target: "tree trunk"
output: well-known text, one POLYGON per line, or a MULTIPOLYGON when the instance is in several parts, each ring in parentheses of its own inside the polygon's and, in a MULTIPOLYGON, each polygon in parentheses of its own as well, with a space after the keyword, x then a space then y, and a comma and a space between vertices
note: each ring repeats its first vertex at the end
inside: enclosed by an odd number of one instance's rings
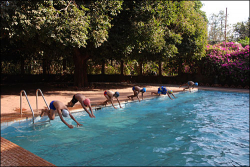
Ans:
POLYGON ((88 86, 87 69, 87 61, 89 56, 88 56, 87 52, 84 52, 82 53, 79 48, 76 48, 73 56, 74 60, 75 67, 74 76, 74 85, 78 87, 84 87, 88 86))
POLYGON ((179 59, 178 72, 178 76, 181 76, 182 74, 182 59, 179 59))
POLYGON ((25 59, 21 58, 21 74, 24 74, 24 60, 25 59))
POLYGON ((105 75, 105 60, 102 60, 102 72, 101 70, 102 75, 105 75))
POLYGON ((45 75, 47 72, 47 66, 46 68, 47 64, 46 61, 47 63, 46 59, 43 59, 43 74, 45 75))
POLYGON ((121 75, 124 75, 123 70, 124 72, 124 61, 122 59, 121 62, 120 71, 121 69, 121 75))
POLYGON ((141 60, 139 63, 139 75, 142 75, 142 70, 143 62, 141 60))
POLYGON ((159 76, 162 76, 162 63, 163 62, 159 61, 159 76))
POLYGON ((113 68, 113 59, 111 57, 110 61, 111 59, 111 65, 113 68))
POLYGON ((31 66, 32 62, 30 60, 28 68, 28 74, 31 74, 31 69, 32 67, 31 66))
POLYGON ((51 62, 47 61, 49 60, 45 58, 44 60, 43 58, 43 74, 45 75, 46 74, 50 74, 50 66, 51 62))
MULTIPOLYGON (((195 63, 198 67, 197 72, 198 75, 202 75, 202 70, 201 63, 202 64, 204 64, 203 60, 200 60, 201 64, 198 62, 197 60, 195 63)), ((202 65, 203 66, 205 65, 202 65)))
POLYGON ((66 69, 66 63, 67 65, 66 60, 67 59, 63 59, 63 71, 67 70, 66 69))

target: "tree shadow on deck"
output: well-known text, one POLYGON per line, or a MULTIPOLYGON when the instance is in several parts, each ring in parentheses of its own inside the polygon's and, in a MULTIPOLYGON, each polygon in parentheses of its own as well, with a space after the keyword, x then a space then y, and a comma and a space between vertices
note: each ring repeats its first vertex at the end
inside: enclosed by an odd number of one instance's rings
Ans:
POLYGON ((72 83, 61 82, 59 83, 55 82, 51 83, 44 83, 38 82, 40 83, 23 83, 1 84, 1 95, 15 95, 19 96, 21 91, 21 90, 25 90, 25 91, 28 96, 32 96, 36 95, 36 90, 39 89, 41 90, 43 94, 57 95, 61 94, 60 91, 72 91, 72 94, 68 94, 71 95, 78 91, 96 91, 110 89, 125 89, 133 86, 132 84, 128 84, 110 83, 90 83, 90 86, 82 88, 77 87, 72 85, 74 84, 72 83))

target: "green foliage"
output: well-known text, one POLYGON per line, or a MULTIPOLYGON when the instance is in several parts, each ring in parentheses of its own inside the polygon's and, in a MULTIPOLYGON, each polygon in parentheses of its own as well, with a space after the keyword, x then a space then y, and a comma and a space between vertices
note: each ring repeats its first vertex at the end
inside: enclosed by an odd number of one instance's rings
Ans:
POLYGON ((189 52, 193 57, 197 57, 199 58, 205 54, 204 50, 206 45, 206 24, 203 13, 200 9, 201 5, 200 3, 163 1, 159 0, 155 1, 147 0, 141 1, 125 1, 123 4, 123 9, 119 15, 114 18, 114 26, 111 28, 109 40, 101 48, 98 54, 102 55, 102 57, 120 59, 135 59, 138 61, 148 61, 165 60, 169 57, 175 57, 178 53, 189 52), (188 46, 186 48, 181 50, 182 46, 188 46), (181 44, 185 42, 185 44, 181 46, 181 44), (190 9, 192 12, 190 15, 190 9), (183 40, 185 37, 186 41, 183 40))
MULTIPOLYGON (((95 1, 91 0, 77 1, 64 0, 56 1, 44 1, 10 1, 9 6, 1 5, 1 34, 2 32, 1 41, 7 42, 1 50, 5 56, 10 55, 11 46, 15 46, 12 55, 26 58, 33 57, 39 59, 58 60, 62 58, 72 59, 75 55, 76 49, 80 55, 79 57, 85 60, 92 59, 88 65, 90 73, 100 73, 100 68, 96 66, 103 60, 107 59, 124 60, 125 62, 132 63, 133 69, 130 64, 124 69, 125 73, 139 73, 137 62, 158 61, 160 60, 164 62, 170 61, 175 69, 179 59, 192 61, 192 59, 198 59, 204 56, 206 43, 206 18, 204 14, 200 9, 202 5, 200 1, 184 1, 140 0, 131 1, 101 0, 95 1)), ((114 66, 107 66, 107 70, 116 74, 120 69, 114 69, 114 66)), ((152 64, 143 66, 146 68, 157 68, 152 64)), ((79 62, 75 61, 75 65, 79 62)), ((74 67, 79 69, 79 66, 74 67)))
MULTIPOLYGON (((108 34, 108 30, 111 26, 111 19, 108 14, 113 15, 117 15, 121 7, 122 1, 90 1, 88 8, 84 6, 84 2, 76 4, 75 2, 66 0, 64 1, 13 1, 9 8, 11 8, 13 12, 9 14, 6 12, 2 17, 7 25, 1 25, 1 28, 7 30, 11 39, 16 40, 21 40, 25 42, 36 39, 38 46, 44 45, 49 46, 53 45, 53 49, 61 50, 65 45, 64 49, 67 50, 67 46, 80 48, 87 46, 88 41, 93 42, 96 47, 100 46, 103 42, 107 40, 108 34)), ((36 43, 32 43, 34 46, 36 43)))
POLYGON ((100 63, 98 61, 98 63, 90 59, 89 61, 88 59, 88 71, 87 69, 88 74, 101 74, 101 71, 102 67, 100 63))
POLYGON ((243 47, 245 47, 250 44, 249 39, 249 37, 245 37, 245 39, 241 39, 238 41, 236 42, 240 43, 243 47))
POLYGON ((174 25, 177 27, 176 30, 181 36, 181 43, 177 44, 178 52, 178 57, 176 62, 178 67, 181 71, 183 68, 182 64, 183 62, 187 62, 191 63, 192 62, 196 59, 200 59, 205 56, 205 49, 207 42, 207 23, 205 18, 204 20, 203 14, 202 16, 197 8, 197 7, 193 1, 181 1, 181 2, 177 4, 178 8, 178 24, 174 25))

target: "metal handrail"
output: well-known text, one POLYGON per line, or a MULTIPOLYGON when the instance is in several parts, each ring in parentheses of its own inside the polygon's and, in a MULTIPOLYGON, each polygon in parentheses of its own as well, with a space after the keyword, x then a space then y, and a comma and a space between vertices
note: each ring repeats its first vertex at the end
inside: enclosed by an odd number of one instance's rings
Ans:
POLYGON ((30 108, 32 112, 33 120, 33 125, 34 123, 34 112, 31 106, 26 93, 25 90, 21 90, 20 95, 20 114, 22 114, 22 93, 24 93, 30 108))
POLYGON ((43 98, 45 103, 49 110, 50 110, 50 108, 47 103, 41 90, 39 89, 37 89, 36 92, 36 110, 38 113, 38 90, 40 92, 43 98))

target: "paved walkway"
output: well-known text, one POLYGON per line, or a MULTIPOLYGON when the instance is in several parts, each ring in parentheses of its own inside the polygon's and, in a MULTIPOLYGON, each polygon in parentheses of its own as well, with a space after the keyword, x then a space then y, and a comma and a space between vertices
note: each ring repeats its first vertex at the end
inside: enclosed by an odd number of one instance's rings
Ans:
POLYGON ((1 166, 55 166, 55 165, 39 157, 32 153, 13 143, 1 137, 1 166))

